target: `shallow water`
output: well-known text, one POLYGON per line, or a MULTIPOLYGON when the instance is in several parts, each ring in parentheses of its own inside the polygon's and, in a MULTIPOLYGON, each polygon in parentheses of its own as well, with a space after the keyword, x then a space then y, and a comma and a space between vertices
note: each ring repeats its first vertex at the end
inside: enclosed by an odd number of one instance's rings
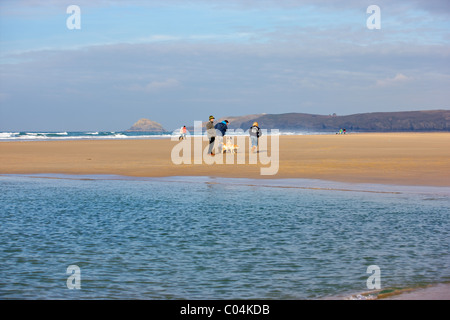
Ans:
POLYGON ((447 188, 423 188, 344 185, 313 181, 253 181, 204 178, 118 179, 114 176, 96 177, 81 177, 67 176, 63 179, 45 179, 40 177, 0 176, 0 299, 316 299, 367 291, 367 266, 376 265, 381 269, 381 288, 398 287, 402 288, 450 281, 449 231, 450 195, 447 188), (67 289, 68 265, 79 265, 81 289, 67 289))

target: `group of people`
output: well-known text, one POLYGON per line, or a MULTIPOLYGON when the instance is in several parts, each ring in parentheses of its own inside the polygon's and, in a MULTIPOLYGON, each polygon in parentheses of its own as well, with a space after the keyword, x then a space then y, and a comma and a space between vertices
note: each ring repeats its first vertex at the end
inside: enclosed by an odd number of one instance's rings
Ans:
MULTIPOLYGON (((223 144, 223 138, 225 135, 228 128, 229 121, 227 120, 222 121, 214 125, 215 118, 211 115, 209 118, 209 121, 206 125, 206 132, 209 142, 208 155, 214 156, 215 154, 213 150, 217 135, 217 133, 220 140, 219 143, 223 144)), ((249 130, 249 133, 251 141, 251 150, 254 154, 258 146, 258 139, 262 134, 261 130, 259 127, 258 122, 254 122, 252 126, 249 130)), ((187 128, 184 125, 180 130, 179 140, 183 140, 186 139, 187 128)))
MULTIPOLYGON (((206 132, 209 142, 208 155, 214 156, 215 154, 213 150, 216 138, 218 132, 220 140, 219 142, 223 143, 223 138, 225 135, 228 128, 229 120, 224 120, 214 125, 215 118, 211 115, 209 118, 209 122, 206 125, 206 132)), ((249 131, 250 135, 252 148, 252 152, 256 151, 258 144, 258 139, 261 135, 261 131, 259 127, 257 122, 254 122, 252 126, 249 131)))

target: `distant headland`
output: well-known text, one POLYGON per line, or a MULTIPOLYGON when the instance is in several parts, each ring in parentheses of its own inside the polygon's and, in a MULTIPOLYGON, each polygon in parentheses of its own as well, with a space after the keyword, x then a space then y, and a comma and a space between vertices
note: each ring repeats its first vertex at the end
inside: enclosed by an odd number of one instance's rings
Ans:
POLYGON ((252 126, 253 122, 258 122, 261 128, 268 129, 278 129, 282 131, 330 132, 335 132, 343 128, 350 132, 427 132, 450 131, 450 110, 426 110, 422 111, 386 112, 363 113, 348 115, 324 115, 301 113, 267 114, 262 114, 233 117, 223 117, 215 121, 222 121, 226 119, 230 121, 229 128, 246 130, 252 126))
MULTIPOLYGON (((251 127, 254 122, 258 122, 260 127, 266 129, 278 129, 282 131, 325 132, 335 132, 345 128, 347 132, 446 132, 450 131, 450 110, 425 110, 421 111, 385 112, 363 113, 348 115, 335 115, 337 114, 324 115, 301 113, 265 114, 255 114, 239 116, 232 116, 217 118, 216 123, 226 119, 230 121, 229 126, 230 129, 243 129, 244 131, 251 127)), ((131 128, 125 131, 132 132, 167 132, 162 125, 157 122, 143 118, 136 122, 131 128)), ((186 128, 193 132, 193 125, 186 128)))

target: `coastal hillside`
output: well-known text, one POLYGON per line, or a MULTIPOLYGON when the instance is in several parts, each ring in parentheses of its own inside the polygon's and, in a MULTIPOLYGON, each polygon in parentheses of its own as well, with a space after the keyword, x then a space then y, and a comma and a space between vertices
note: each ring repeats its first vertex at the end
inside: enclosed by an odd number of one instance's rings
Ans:
POLYGON ((270 129, 278 129, 284 131, 293 130, 297 131, 332 132, 346 127, 347 131, 366 132, 417 132, 440 131, 450 131, 450 110, 431 110, 429 111, 387 112, 365 113, 341 116, 337 115, 321 115, 301 113, 269 114, 263 114, 250 116, 221 118, 216 120, 230 119, 230 123, 229 127, 235 129, 240 128, 246 130, 252 125, 254 121, 258 122, 261 128, 270 129))
POLYGON ((129 129, 125 131, 130 132, 166 132, 166 131, 162 126, 162 125, 154 121, 147 119, 143 118, 139 120, 129 129))

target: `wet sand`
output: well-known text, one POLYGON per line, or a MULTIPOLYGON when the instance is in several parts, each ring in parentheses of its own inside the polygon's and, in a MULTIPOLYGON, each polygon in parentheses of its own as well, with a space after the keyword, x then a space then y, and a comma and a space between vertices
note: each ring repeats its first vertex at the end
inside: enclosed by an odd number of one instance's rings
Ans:
POLYGON ((414 289, 410 290, 405 290, 398 292, 394 292, 385 296, 381 295, 378 299, 389 300, 450 300, 450 283, 443 283, 423 288, 414 289))
POLYGON ((415 287, 399 289, 384 289, 376 291, 371 291, 365 292, 347 297, 332 297, 328 300, 450 300, 450 283, 437 283, 437 284, 415 287))
MULTIPOLYGON (((110 174, 141 177, 187 176, 210 176, 240 178, 300 178, 347 182, 429 186, 450 186, 450 133, 363 133, 365 134, 285 136, 279 136, 279 162, 275 158, 272 147, 261 148, 258 155, 271 160, 272 164, 249 164, 247 152, 244 164, 231 164, 224 159, 224 164, 173 164, 171 156, 172 149, 180 142, 167 139, 125 140, 72 140, 50 141, 0 141, 0 174, 24 174, 47 173, 70 174, 110 174), (276 175, 261 175, 260 169, 279 164, 279 169, 276 175)), ((207 148, 207 141, 202 141, 202 148, 207 148)), ((245 146, 240 146, 239 152, 245 152, 245 146)))

